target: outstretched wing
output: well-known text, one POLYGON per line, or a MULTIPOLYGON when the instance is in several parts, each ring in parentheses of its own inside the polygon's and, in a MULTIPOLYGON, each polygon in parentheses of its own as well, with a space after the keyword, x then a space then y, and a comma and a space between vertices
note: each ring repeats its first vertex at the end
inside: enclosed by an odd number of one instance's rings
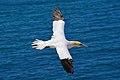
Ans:
POLYGON ((65 21, 63 21, 63 17, 61 12, 59 8, 56 8, 53 13, 53 20, 54 18, 53 25, 53 36, 51 37, 58 38, 58 36, 60 40, 60 38, 63 39, 65 38, 64 32, 64 29, 65 21))
POLYGON ((60 20, 64 20, 64 19, 61 12, 59 8, 56 8, 53 13, 53 20, 56 21, 60 20))
POLYGON ((67 46, 63 45, 60 46, 60 45, 57 47, 56 48, 57 52, 59 56, 61 63, 61 64, 66 72, 68 73, 72 73, 73 75, 73 69, 72 58, 68 50, 67 46))
POLYGON ((56 46, 56 50, 58 54, 60 59, 72 59, 71 55, 70 54, 66 45, 64 43, 63 45, 59 44, 60 45, 56 46))

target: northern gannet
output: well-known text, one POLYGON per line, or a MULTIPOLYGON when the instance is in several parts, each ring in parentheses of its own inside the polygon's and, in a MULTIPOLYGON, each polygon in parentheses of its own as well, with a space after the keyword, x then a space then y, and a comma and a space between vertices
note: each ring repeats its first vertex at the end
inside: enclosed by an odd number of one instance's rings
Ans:
POLYGON ((41 50, 45 48, 56 48, 56 50, 61 62, 61 64, 68 74, 69 73, 73 74, 73 66, 72 61, 73 63, 72 57, 69 52, 68 49, 72 48, 73 47, 87 47, 86 45, 81 43, 82 42, 76 41, 69 41, 65 38, 64 29, 65 22, 61 12, 59 8, 56 8, 53 12, 53 21, 54 19, 53 24, 53 34, 50 40, 46 41, 41 40, 37 39, 32 43, 32 47, 37 49, 41 50))

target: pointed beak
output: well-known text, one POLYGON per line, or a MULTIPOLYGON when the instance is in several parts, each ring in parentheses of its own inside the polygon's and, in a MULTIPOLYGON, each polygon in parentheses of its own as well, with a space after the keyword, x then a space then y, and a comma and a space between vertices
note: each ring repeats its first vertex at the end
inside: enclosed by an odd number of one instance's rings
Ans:
POLYGON ((84 44, 81 44, 82 47, 86 47, 87 49, 88 46, 84 44))

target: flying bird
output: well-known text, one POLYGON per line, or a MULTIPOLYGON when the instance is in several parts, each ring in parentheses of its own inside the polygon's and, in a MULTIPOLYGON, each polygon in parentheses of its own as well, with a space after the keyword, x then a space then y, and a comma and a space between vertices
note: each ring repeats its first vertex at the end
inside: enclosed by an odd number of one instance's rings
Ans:
POLYGON ((46 41, 41 40, 37 39, 32 43, 32 47, 37 49, 41 50, 45 48, 56 48, 57 53, 60 59, 61 64, 66 72, 72 74, 73 74, 73 60, 71 55, 70 54, 68 49, 72 48, 73 47, 87 47, 87 45, 80 43, 82 42, 76 41, 68 41, 65 37, 64 31, 64 27, 65 23, 64 18, 59 8, 55 8, 55 10, 53 12, 53 34, 50 40, 46 41))

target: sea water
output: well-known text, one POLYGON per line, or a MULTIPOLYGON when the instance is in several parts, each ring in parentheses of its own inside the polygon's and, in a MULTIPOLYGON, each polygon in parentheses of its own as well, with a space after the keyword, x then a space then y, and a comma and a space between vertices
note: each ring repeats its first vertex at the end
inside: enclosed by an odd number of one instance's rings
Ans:
POLYGON ((0 0, 0 80, 70 80, 68 79, 75 80, 120 80, 120 0, 0 0), (61 10, 66 22, 65 27, 65 32, 67 40, 78 40, 85 44, 89 46, 88 48, 73 48, 69 50, 73 58, 74 70, 74 75, 68 75, 64 70, 61 65, 57 54, 55 49, 36 50, 32 48, 31 43, 36 39, 49 40, 52 35, 52 20, 53 22, 52 15, 53 11, 56 7, 60 7, 61 10))

